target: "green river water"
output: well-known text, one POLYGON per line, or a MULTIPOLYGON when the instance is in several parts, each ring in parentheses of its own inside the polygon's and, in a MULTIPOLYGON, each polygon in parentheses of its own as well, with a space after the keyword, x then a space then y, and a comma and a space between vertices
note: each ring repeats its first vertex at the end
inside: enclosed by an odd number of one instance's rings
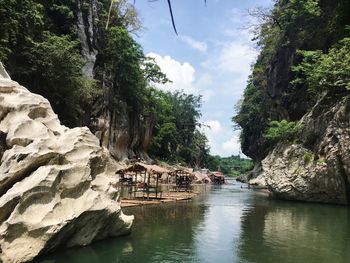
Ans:
POLYGON ((132 233, 128 236, 101 241, 89 246, 82 248, 65 249, 45 257, 37 262, 44 263, 112 263, 185 262, 231 262, 267 262, 324 263, 350 262, 350 211, 348 207, 342 206, 279 201, 269 199, 265 193, 248 189, 244 185, 234 182, 218 187, 207 187, 205 192, 193 201, 180 202, 156 206, 140 207, 124 209, 125 214, 135 214, 135 219, 132 233))

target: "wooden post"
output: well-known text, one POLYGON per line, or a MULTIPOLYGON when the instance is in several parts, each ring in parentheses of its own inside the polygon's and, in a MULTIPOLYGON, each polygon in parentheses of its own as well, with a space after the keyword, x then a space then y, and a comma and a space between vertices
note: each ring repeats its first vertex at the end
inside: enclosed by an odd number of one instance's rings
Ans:
POLYGON ((144 180, 143 191, 144 189, 143 194, 143 199, 144 197, 144 193, 147 189, 146 188, 146 172, 144 172, 144 180))
POLYGON ((158 174, 156 174, 157 178, 156 179, 156 199, 158 196, 158 174))
POLYGON ((150 173, 145 172, 147 175, 148 173, 147 187, 146 189, 147 193, 147 198, 149 201, 149 194, 150 180, 150 173))

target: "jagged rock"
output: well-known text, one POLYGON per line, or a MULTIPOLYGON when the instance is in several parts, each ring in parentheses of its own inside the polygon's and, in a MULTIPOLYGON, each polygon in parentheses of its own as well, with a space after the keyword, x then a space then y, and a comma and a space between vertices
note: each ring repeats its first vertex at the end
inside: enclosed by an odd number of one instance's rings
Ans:
POLYGON ((99 146, 99 140, 86 127, 70 129, 61 125, 57 117, 52 110, 48 101, 42 97, 31 93, 26 89, 13 81, 0 70, 0 212, 0 262, 24 262, 29 261, 41 254, 52 251, 59 247, 64 246, 68 247, 86 245, 96 240, 128 233, 133 221, 133 216, 127 216, 122 213, 119 201, 119 195, 115 187, 116 179, 114 172, 118 169, 118 165, 111 157, 108 151, 99 146))
POLYGON ((297 144, 279 144, 262 162, 263 171, 267 183, 271 191, 278 197, 283 199, 346 204, 350 204, 350 122, 349 116, 350 112, 350 103, 345 101, 329 105, 333 101, 330 96, 325 96, 320 102, 316 104, 312 111, 303 118, 302 122, 305 127, 302 136, 303 143, 297 144))

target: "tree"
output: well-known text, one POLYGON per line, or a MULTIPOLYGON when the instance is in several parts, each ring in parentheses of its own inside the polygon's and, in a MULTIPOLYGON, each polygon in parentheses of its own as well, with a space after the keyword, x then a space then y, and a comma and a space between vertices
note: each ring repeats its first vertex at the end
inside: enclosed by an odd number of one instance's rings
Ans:
POLYGON ((184 162, 192 165, 201 164, 204 157, 208 152, 207 141, 206 137, 195 128, 199 125, 199 119, 200 115, 199 108, 201 104, 201 98, 193 95, 190 95, 179 92, 171 93, 158 90, 153 90, 154 94, 152 105, 154 105, 155 117, 155 125, 153 131, 153 137, 151 141, 151 156, 164 160, 175 162, 184 162))
POLYGON ((265 138, 272 142, 276 142, 285 141, 292 142, 300 132, 302 128, 302 125, 297 122, 290 122, 286 120, 283 120, 279 121, 271 121, 264 135, 265 138))
POLYGON ((84 64, 83 60, 77 48, 79 42, 72 41, 66 36, 61 37, 45 33, 43 42, 35 42, 31 52, 30 62, 32 71, 27 77, 35 79, 35 81, 31 86, 33 91, 41 94, 45 97, 49 99, 54 110, 58 114, 65 125, 74 126, 81 121, 84 116, 84 106, 91 104, 92 100, 98 93, 92 80, 88 80, 82 73, 81 69, 84 64))
POLYGON ((299 77, 298 77, 292 82, 296 85, 304 84, 308 87, 310 91, 317 95, 322 94, 322 91, 335 89, 350 90, 350 38, 344 38, 331 48, 328 53, 324 53, 320 50, 312 51, 300 51, 297 53, 303 57, 302 61, 297 65, 293 67, 293 71, 297 73, 299 77))
POLYGON ((141 64, 144 58, 143 52, 139 44, 138 45, 125 28, 112 26, 108 29, 105 36, 102 40, 100 52, 96 62, 96 77, 108 87, 109 99, 108 103, 109 107, 116 107, 119 100, 121 100, 127 103, 131 110, 136 111, 143 105, 142 98, 147 84, 141 68, 141 64))

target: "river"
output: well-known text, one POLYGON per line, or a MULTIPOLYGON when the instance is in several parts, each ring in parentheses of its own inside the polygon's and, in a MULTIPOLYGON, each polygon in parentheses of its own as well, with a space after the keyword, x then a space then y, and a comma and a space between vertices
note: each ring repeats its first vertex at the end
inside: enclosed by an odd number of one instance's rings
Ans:
POLYGON ((324 263, 350 262, 350 211, 348 207, 342 206, 271 200, 265 193, 249 189, 244 185, 232 181, 228 185, 208 187, 205 192, 193 201, 166 204, 159 206, 137 207, 124 209, 125 214, 135 214, 135 220, 132 232, 129 236, 104 240, 83 248, 65 249, 45 257, 37 262, 44 263, 122 263, 187 262, 201 262, 216 263, 221 262, 264 263, 286 263, 290 262, 297 263, 324 263))

